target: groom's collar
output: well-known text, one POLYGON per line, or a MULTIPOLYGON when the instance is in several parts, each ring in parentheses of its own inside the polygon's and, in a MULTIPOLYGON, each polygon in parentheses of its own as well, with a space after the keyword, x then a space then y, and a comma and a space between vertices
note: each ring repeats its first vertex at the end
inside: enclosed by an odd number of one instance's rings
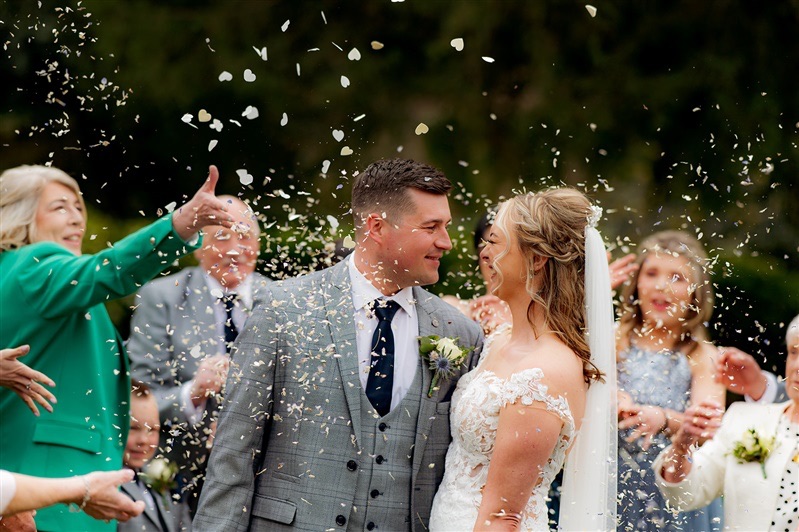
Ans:
POLYGON ((404 288, 391 296, 384 296, 357 268, 354 261, 354 253, 345 259, 346 261, 352 289, 352 299, 355 310, 368 308, 375 299, 383 298, 395 301, 411 316, 415 316, 415 305, 412 287, 404 288))

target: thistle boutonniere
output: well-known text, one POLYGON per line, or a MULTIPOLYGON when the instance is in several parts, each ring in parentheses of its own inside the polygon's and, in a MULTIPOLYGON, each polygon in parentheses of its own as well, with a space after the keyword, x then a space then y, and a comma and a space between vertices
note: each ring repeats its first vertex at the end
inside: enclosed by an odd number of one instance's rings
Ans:
POLYGON ((739 463, 752 462, 759 462, 760 464, 764 479, 766 479, 765 462, 773 451, 776 445, 776 436, 766 437, 754 428, 750 428, 745 431, 740 440, 734 442, 731 454, 738 459, 739 463))
POLYGON ((436 335, 429 335, 431 336, 420 337, 420 352, 425 360, 427 360, 429 367, 433 372, 433 378, 428 393, 428 397, 432 397, 433 393, 437 388, 440 380, 452 377, 463 363, 466 357, 473 349, 460 347, 457 343, 458 338, 440 337, 436 335))
POLYGON ((148 463, 140 474, 144 481, 150 489, 160 494, 165 503, 171 491, 177 488, 177 480, 178 466, 173 462, 171 462, 164 458, 157 458, 148 463))

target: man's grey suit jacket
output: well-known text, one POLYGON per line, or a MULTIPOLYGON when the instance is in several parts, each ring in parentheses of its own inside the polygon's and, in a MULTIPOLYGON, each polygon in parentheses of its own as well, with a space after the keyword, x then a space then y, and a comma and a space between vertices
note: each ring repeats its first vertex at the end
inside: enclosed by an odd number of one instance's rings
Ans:
MULTIPOLYGON (((131 377, 147 384, 152 388, 158 404, 162 427, 161 446, 168 450, 167 455, 178 462, 181 468, 190 467, 200 456, 202 443, 206 438, 202 421, 193 427, 187 426, 187 418, 180 404, 180 386, 193 378, 202 359, 218 353, 220 339, 213 309, 216 300, 208 288, 201 267, 188 267, 175 274, 155 279, 142 287, 136 298, 136 309, 131 320, 131 333, 126 345, 131 364, 131 377)), ((254 272, 252 287, 254 300, 270 280, 254 272)))
MULTIPOLYGON (((361 449, 361 401, 367 401, 359 377, 355 327, 350 281, 346 261, 325 270, 268 286, 263 301, 258 305, 236 343, 226 389, 225 401, 194 526, 202 531, 289 530, 341 530, 353 507, 360 462, 372 459, 361 449)), ((432 373, 424 363, 422 393, 413 458, 410 517, 413 530, 426 530, 434 495, 443 475, 446 451, 451 440, 449 414, 451 396, 458 378, 469 369, 465 366, 428 398, 432 373)), ((479 357, 483 339, 479 326, 429 292, 414 287, 420 335, 456 336, 462 346, 475 346, 468 367, 479 357)))

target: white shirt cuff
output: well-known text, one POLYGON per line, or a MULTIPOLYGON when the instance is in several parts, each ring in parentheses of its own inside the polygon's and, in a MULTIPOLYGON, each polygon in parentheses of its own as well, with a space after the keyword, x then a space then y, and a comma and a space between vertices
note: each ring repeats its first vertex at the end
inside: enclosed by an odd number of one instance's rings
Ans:
POLYGON ((771 404, 776 400, 777 392, 777 379, 775 375, 766 371, 761 371, 767 380, 766 388, 759 400, 755 400, 746 394, 745 401, 750 403, 765 404, 771 404))
POLYGON ((194 380, 190 380, 181 386, 180 395, 182 410, 185 415, 188 422, 193 425, 200 421, 206 405, 206 401, 204 399, 197 408, 195 407, 191 398, 191 391, 194 384, 194 380))
POLYGON ((10 472, 4 470, 0 470, 0 513, 4 512, 14 497, 16 490, 16 480, 10 472))

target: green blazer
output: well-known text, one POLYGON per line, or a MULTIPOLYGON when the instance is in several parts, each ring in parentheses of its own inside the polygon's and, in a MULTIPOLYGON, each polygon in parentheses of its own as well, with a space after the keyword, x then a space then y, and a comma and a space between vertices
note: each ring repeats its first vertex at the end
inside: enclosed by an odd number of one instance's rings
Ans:
MULTIPOLYGON (((103 302, 130 294, 194 247, 187 244, 173 231, 170 214, 94 255, 76 256, 56 243, 42 242, 0 253, 0 348, 30 344, 30 353, 21 361, 56 381, 55 393, 58 401, 52 414, 40 408, 42 417, 36 418, 19 397, 9 390, 0 389, 0 468, 25 474, 47 477, 66 477, 98 470, 114 470, 122 467, 122 457, 129 428, 130 381, 127 357, 121 340, 107 312, 103 302)), ((116 524, 93 520, 82 512, 73 514, 64 504, 38 511, 36 518, 38 529, 49 531, 116 531, 116 524)))

